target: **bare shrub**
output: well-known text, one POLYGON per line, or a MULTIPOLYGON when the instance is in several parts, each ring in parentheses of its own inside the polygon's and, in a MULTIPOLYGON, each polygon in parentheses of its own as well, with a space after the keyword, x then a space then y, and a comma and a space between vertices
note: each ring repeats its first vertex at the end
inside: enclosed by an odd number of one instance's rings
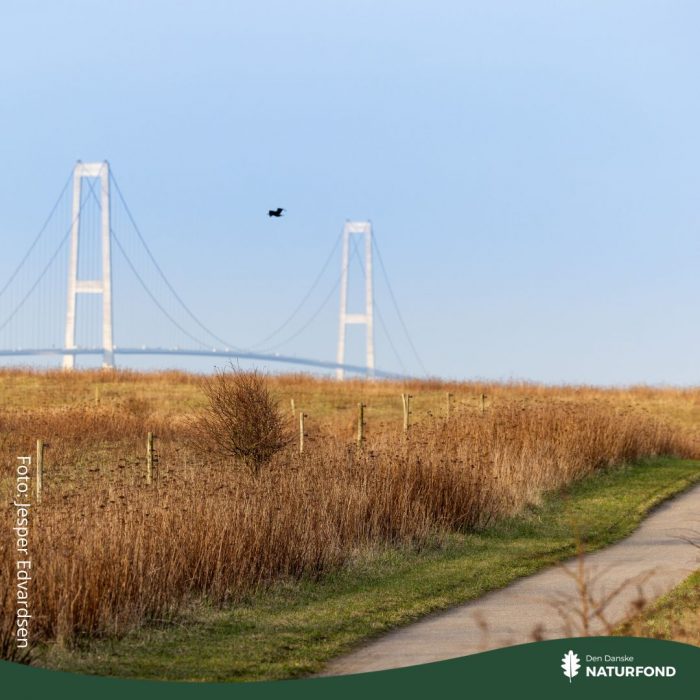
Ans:
POLYGON ((257 371, 245 372, 231 366, 230 370, 219 370, 210 378, 205 379, 201 386, 209 402, 197 420, 195 427, 196 442, 205 452, 214 451, 224 457, 232 458, 243 465, 255 474, 289 443, 290 435, 277 403, 269 390, 266 377, 257 371))

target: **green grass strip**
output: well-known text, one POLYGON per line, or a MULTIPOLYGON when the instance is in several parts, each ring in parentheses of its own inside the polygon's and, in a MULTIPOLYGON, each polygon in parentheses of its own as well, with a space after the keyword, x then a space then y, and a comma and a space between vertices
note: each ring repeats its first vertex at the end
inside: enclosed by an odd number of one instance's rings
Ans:
POLYGON ((700 568, 668 593, 643 609, 640 613, 617 628, 613 633, 618 636, 634 636, 678 641, 688 644, 700 646, 700 628, 698 624, 700 617, 700 568))

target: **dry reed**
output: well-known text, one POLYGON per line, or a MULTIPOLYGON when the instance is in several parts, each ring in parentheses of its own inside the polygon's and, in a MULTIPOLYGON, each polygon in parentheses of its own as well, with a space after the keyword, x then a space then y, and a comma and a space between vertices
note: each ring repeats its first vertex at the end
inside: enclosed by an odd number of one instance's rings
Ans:
MULTIPOLYGON (((310 425, 311 441, 303 456, 290 447, 275 455, 257 476, 243 471, 232 472, 221 457, 192 447, 191 409, 163 411, 158 401, 126 395, 98 403, 87 400, 70 406, 9 408, 0 411, 3 493, 12 502, 15 456, 27 453, 37 435, 48 441, 44 499, 32 507, 32 640, 72 642, 86 636, 119 634, 146 621, 171 617, 190 602, 205 598, 216 604, 233 602, 284 579, 316 578, 349 562, 359 551, 378 546, 425 546, 449 532, 476 530, 597 469, 659 454, 693 456, 699 452, 693 435, 627 405, 574 395, 523 402, 517 386, 509 398, 504 390, 483 415, 465 402, 457 405, 449 421, 429 410, 404 437, 399 422, 378 421, 361 450, 352 441, 352 422, 343 411, 328 411, 310 425), (153 486, 146 487, 144 437, 149 429, 158 435, 159 464, 153 486)), ((0 540, 0 650, 7 658, 14 629, 14 560, 9 519, 0 540)), ((374 391, 400 392, 401 386, 327 383, 297 378, 275 383, 317 396, 317 401, 353 403, 360 394, 369 405, 374 391)), ((159 378, 160 383, 195 384, 186 374, 159 378)), ((69 392, 75 389, 68 374, 48 376, 69 392)), ((140 374, 118 380, 140 386, 140 374)))

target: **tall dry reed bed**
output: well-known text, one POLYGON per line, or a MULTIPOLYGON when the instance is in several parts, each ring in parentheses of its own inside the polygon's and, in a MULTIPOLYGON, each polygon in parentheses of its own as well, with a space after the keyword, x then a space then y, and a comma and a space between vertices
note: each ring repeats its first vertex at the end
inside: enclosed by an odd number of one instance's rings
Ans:
MULTIPOLYGON (((28 452, 38 434, 48 441, 45 496, 41 505, 34 504, 31 536, 33 641, 74 641, 83 636, 121 633, 144 622, 171 616, 191 601, 204 597, 218 604, 238 600, 279 580, 319 576, 348 562, 358 551, 376 546, 423 546, 449 532, 479 529, 536 501, 544 494, 602 467, 654 455, 695 456, 698 445, 677 428, 669 427, 642 413, 618 410, 606 404, 566 400, 528 405, 504 400, 485 413, 458 410, 450 419, 430 418, 413 427, 408 438, 394 429, 375 432, 362 450, 335 430, 316 435, 304 456, 289 447, 256 476, 192 446, 190 424, 184 419, 151 415, 142 405, 0 412, 3 463, 2 486, 6 501, 12 503, 14 456, 28 452), (153 486, 144 485, 144 436, 147 429, 157 432, 160 455, 153 486)), ((15 571, 10 508, 0 538, 0 650, 8 657, 14 645, 15 571)))

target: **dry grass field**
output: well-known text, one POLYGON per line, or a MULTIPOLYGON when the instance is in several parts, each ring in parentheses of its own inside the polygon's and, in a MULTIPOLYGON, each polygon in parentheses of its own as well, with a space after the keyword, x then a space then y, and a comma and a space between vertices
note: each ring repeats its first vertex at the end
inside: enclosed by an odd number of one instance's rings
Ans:
MULTIPOLYGON (((43 499, 32 506, 32 568, 42 574, 33 582, 33 641, 59 641, 68 645, 82 638, 121 634, 147 621, 168 619, 196 599, 216 604, 234 602, 283 580, 316 579, 376 547, 431 547, 453 532, 477 531, 540 500, 543 495, 603 467, 657 455, 700 457, 700 390, 637 388, 608 390, 585 387, 545 387, 526 384, 330 381, 295 375, 271 377, 268 383, 296 434, 299 410, 307 414, 304 454, 293 441, 256 475, 194 441, 193 419, 206 404, 199 377, 177 372, 146 374, 125 371, 41 372, 7 370, 0 372, 0 487, 6 503, 14 500, 16 456, 33 454, 37 437, 47 441, 43 499), (152 485, 146 485, 146 434, 155 433, 157 461, 152 485), (355 439, 359 402, 365 403, 366 442, 360 449, 355 439), (410 431, 403 433, 402 391, 413 395, 410 431), (447 393, 453 394, 447 419, 447 393)), ((14 654, 14 544, 8 519, 0 543, 0 648, 4 657, 14 654)))

